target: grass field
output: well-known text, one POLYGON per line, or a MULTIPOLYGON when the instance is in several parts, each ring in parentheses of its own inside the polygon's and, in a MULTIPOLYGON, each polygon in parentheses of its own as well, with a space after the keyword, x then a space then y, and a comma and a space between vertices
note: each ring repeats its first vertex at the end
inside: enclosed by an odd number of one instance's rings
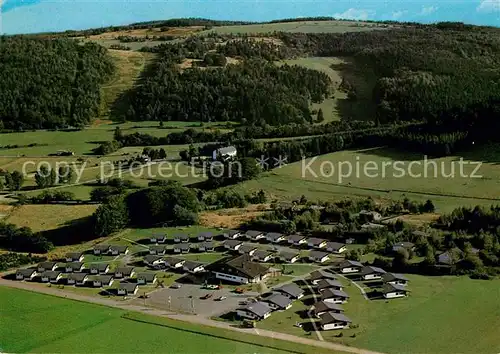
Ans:
POLYGON ((8 288, 0 288, 0 314, 2 321, 0 328, 1 350, 5 352, 56 352, 75 353, 79 352, 94 353, 165 352, 174 353, 271 353, 301 352, 306 353, 324 353, 328 351, 296 344, 214 328, 204 327, 176 321, 139 314, 127 314, 121 310, 8 288))
POLYGON ((408 198, 420 201, 431 199, 438 208, 437 213, 448 212, 457 207, 469 205, 491 205, 500 201, 491 191, 500 190, 500 167, 495 160, 485 158, 487 150, 482 148, 464 156, 465 160, 485 161, 477 174, 483 178, 469 178, 476 166, 464 165, 464 177, 461 177, 458 162, 460 155, 428 160, 437 162, 438 170, 436 179, 433 165, 428 165, 426 178, 423 156, 407 154, 403 155, 389 149, 382 148, 359 151, 345 151, 319 156, 309 165, 310 159, 304 162, 296 162, 264 174, 258 179, 246 182, 234 188, 247 192, 263 189, 273 196, 280 199, 291 199, 304 195, 313 200, 339 199, 349 196, 372 197, 383 200, 408 198), (400 160, 406 175, 400 178, 400 173, 388 165, 400 160), (450 174, 454 163, 455 177, 447 178, 440 172, 443 165, 445 175, 450 174), (339 163, 351 163, 352 173, 347 177, 341 177, 349 173, 348 165, 339 165, 339 163), (422 161, 420 165, 410 165, 412 160, 422 161), (386 173, 383 177, 384 163, 386 173), (378 169, 372 169, 375 163, 378 169), (343 166, 341 173, 339 166, 343 166))
POLYGON ((233 34, 240 33, 254 34, 261 33, 271 33, 275 31, 290 32, 315 33, 333 33, 356 32, 367 31, 376 29, 386 28, 377 24, 369 23, 346 21, 300 21, 296 22, 291 22, 256 25, 243 25, 216 27, 208 31, 201 32, 202 35, 210 32, 214 32, 224 34, 235 33, 233 34))
MULTIPOLYGON (((344 305, 345 313, 358 328, 339 331, 322 332, 324 339, 349 345, 390 353, 497 353, 500 349, 500 340, 496 324, 500 315, 500 304, 498 300, 500 293, 500 280, 486 281, 471 280, 467 277, 427 277, 409 274, 411 294, 408 298, 388 300, 365 300, 357 288, 352 285, 345 287, 351 297, 349 302, 344 305), (341 338, 336 337, 340 332, 344 333, 341 338), (355 338, 350 337, 355 334, 355 338)), ((296 301, 290 310, 275 314, 258 325, 262 328, 276 330, 281 329, 287 333, 299 335, 301 330, 292 326, 295 322, 309 321, 301 316, 303 311, 310 307, 296 301)))

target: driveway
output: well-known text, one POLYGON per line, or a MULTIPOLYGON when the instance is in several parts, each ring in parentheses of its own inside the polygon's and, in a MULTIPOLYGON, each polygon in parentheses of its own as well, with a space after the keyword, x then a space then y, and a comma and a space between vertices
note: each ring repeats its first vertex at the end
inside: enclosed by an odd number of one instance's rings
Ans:
MULTIPOLYGON (((177 289, 169 288, 161 289, 153 292, 147 300, 147 305, 166 310, 189 314, 196 314, 208 318, 213 317, 230 312, 240 306, 239 303, 251 297, 259 296, 258 293, 247 292, 244 294, 237 294, 233 292, 228 288, 223 288, 219 290, 215 290, 203 289, 200 285, 192 284, 182 284, 181 288, 177 289), (207 294, 212 294, 212 297, 208 299, 200 299, 207 294), (228 297, 225 300, 219 301, 214 300, 222 296, 228 297)), ((136 300, 142 303, 142 300, 136 300)))

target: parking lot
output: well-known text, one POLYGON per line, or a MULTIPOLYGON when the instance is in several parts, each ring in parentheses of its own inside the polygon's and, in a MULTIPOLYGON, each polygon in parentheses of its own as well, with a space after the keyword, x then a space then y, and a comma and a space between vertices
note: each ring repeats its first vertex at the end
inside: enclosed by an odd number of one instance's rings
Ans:
POLYGON ((198 314, 205 317, 211 317, 220 315, 234 310, 239 306, 240 302, 244 301, 249 298, 255 297, 259 295, 257 292, 246 292, 242 294, 233 293, 230 288, 223 288, 219 290, 214 290, 204 289, 201 285, 191 284, 182 284, 179 289, 167 288, 153 292, 147 300, 148 305, 167 310, 198 314), (213 294, 209 299, 200 299, 207 294, 213 294), (222 296, 228 297, 226 299, 219 301, 216 300, 222 296))

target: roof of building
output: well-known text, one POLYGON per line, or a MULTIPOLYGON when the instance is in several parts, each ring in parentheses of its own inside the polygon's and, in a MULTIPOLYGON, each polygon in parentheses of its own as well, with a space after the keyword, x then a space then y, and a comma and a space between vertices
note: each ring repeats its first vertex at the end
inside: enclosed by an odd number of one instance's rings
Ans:
POLYGON ((163 245, 153 245, 148 248, 151 250, 159 252, 157 251, 160 251, 161 252, 167 249, 167 246, 163 245))
POLYGON ((210 249, 215 247, 215 244, 212 242, 203 242, 199 244, 198 247, 198 248, 202 247, 200 248, 210 249))
POLYGON ((263 259, 267 257, 272 255, 272 253, 268 251, 260 249, 253 254, 254 257, 261 259, 263 259))
POLYGON ((237 149, 233 146, 227 146, 229 147, 224 147, 217 149, 217 153, 223 155, 227 154, 236 153, 237 151, 237 149))
POLYGON ((292 303, 292 300, 289 298, 279 293, 275 293, 265 299, 266 302, 272 303, 282 308, 286 308, 288 306, 292 303))
POLYGON ((167 257, 165 258, 164 259, 165 263, 168 263, 169 265, 173 265, 185 262, 185 260, 184 259, 180 259, 175 257, 167 257))
POLYGON ((271 232, 272 233, 267 233, 266 236, 267 239, 274 241, 278 240, 278 239, 283 237, 283 234, 279 233, 271 232))
POLYGON ((352 321, 342 313, 329 312, 323 313, 325 314, 320 315, 321 321, 320 320, 321 325, 330 324, 328 323, 342 322, 351 323, 352 321))
POLYGON ((166 237, 166 235, 164 234, 158 233, 154 233, 156 234, 152 234, 150 238, 153 239, 165 239, 166 237))
POLYGON ((79 259, 82 255, 83 257, 83 253, 81 252, 70 252, 65 255, 66 258, 79 259))
POLYGON ((22 274, 24 276, 30 276, 37 271, 35 269, 31 269, 27 268, 29 269, 18 269, 16 272, 16 274, 22 274))
POLYGON ((263 234, 263 232, 254 230, 248 230, 247 232, 246 230, 246 235, 250 237, 255 237, 263 234))
POLYGON ((337 279, 334 273, 329 272, 325 270, 315 270, 317 271, 313 271, 310 275, 310 279, 312 280, 323 279, 337 279))
POLYGON ((338 304, 331 303, 331 302, 320 301, 314 304, 314 309, 315 313, 326 312, 333 311, 337 311, 344 312, 344 308, 338 304))
POLYGON ((110 282, 113 278, 113 276, 111 275, 96 275, 98 276, 94 276, 94 280, 99 281, 106 284, 110 282))
POLYGON ((239 249, 239 251, 244 253, 248 253, 254 250, 257 250, 258 247, 255 246, 250 244, 243 244, 239 249))
POLYGON ((141 272, 136 275, 137 278, 145 279, 147 282, 151 282, 155 279, 157 275, 155 273, 145 272, 141 272))
POLYGON ((410 249, 414 247, 414 244, 411 242, 398 242, 393 245, 393 249, 401 248, 410 249))
POLYGON ((128 251, 128 246, 124 245, 110 245, 108 249, 116 251, 120 253, 124 253, 127 249, 128 251))
POLYGON ((38 264, 38 267, 46 269, 50 269, 57 265, 57 263, 56 262, 52 262, 48 261, 50 262, 42 262, 38 264))
POLYGON ((342 283, 339 281, 335 279, 322 279, 318 282, 317 286, 320 290, 321 289, 332 287, 338 287, 342 288, 342 283))
POLYGON ((81 262, 69 262, 71 263, 66 263, 65 266, 66 268, 79 269, 85 264, 81 262))
POLYGON ((238 240, 227 240, 223 243, 225 247, 227 247, 234 248, 235 246, 243 244, 243 242, 238 240))
POLYGON ((228 234, 231 236, 241 233, 239 230, 230 230, 229 229, 228 234))
MULTIPOLYGON (((104 270, 109 269, 109 264, 105 263, 92 263, 91 265, 90 263, 90 268, 98 269, 100 271, 106 271, 104 270)), ((153 256, 156 257, 158 256, 153 256)))
POLYGON ((115 273, 121 273, 125 275, 129 275, 133 273, 135 269, 134 267, 118 267, 117 269, 116 267, 115 273))
POLYGON ((300 255, 298 251, 289 250, 291 251, 284 251, 280 253, 280 256, 284 258, 286 260, 290 260, 300 255))
POLYGON ((198 237, 208 238, 212 238, 213 237, 213 233, 211 232, 203 232, 199 234, 198 233, 198 237))
POLYGON ((183 265, 184 268, 189 270, 193 270, 201 266, 202 266, 206 265, 204 263, 187 260, 186 260, 184 264, 183 265))
POLYGON ((303 294, 304 294, 304 292, 297 284, 293 283, 289 283, 281 286, 275 289, 277 291, 288 294, 294 297, 298 297, 303 294))
POLYGON ((408 280, 405 276, 401 275, 403 274, 392 273, 386 273, 382 275, 383 280, 387 282, 397 280, 409 281, 408 280))
POLYGON ((139 286, 135 283, 125 282, 120 282, 119 285, 119 289, 123 289, 127 291, 128 292, 133 291, 139 286))
POLYGON ((364 266, 361 272, 362 275, 375 274, 384 274, 387 272, 381 268, 372 266, 364 266))
POLYGON ((363 264, 357 261, 351 260, 344 260, 340 265, 341 268, 354 267, 363 267, 363 264))
POLYGON ((454 261, 462 257, 463 253, 460 249, 456 248, 454 248, 446 251, 438 255, 438 263, 447 265, 451 265, 455 262, 454 261))
POLYGON ((395 284, 385 283, 382 287, 382 291, 384 294, 388 293, 401 291, 406 292, 410 291, 405 287, 401 285, 397 284, 395 284))
POLYGON ((317 245, 319 245, 327 241, 325 239, 317 238, 308 238, 308 244, 317 245))
POLYGON ((321 251, 316 251, 314 250, 309 252, 309 257, 316 259, 321 259, 325 257, 330 255, 330 253, 321 251))
POLYGON ((306 237, 302 235, 295 234, 287 236, 287 240, 290 240, 294 242, 298 242, 298 241, 306 239, 306 237))
POLYGON ((46 271, 41 274, 41 277, 49 277, 50 279, 54 279, 61 275, 63 273, 59 271, 46 271))
POLYGON ((84 281, 89 275, 86 273, 72 273, 68 274, 67 278, 70 279, 77 281, 84 281))
POLYGON ((186 243, 182 243, 184 244, 176 244, 174 247, 174 249, 178 249, 185 250, 190 249, 190 244, 186 243))
POLYGON ((327 242, 327 243, 326 247, 335 250, 339 250, 347 245, 343 244, 345 243, 333 242, 327 242))
POLYGON ((147 263, 152 263, 154 262, 162 259, 162 257, 157 255, 147 255, 144 257, 144 261, 147 263))
POLYGON ((238 308, 238 310, 242 310, 250 312, 255 314, 260 317, 262 317, 271 312, 273 312, 272 311, 268 304, 264 302, 258 301, 260 302, 251 303, 242 307, 238 308))
POLYGON ((188 239, 189 239, 189 236, 186 234, 176 234, 172 237, 175 239, 182 239, 180 240, 185 239, 183 240, 188 239))
POLYGON ((212 270, 224 272, 224 268, 230 267, 247 277, 252 278, 266 274, 269 268, 261 264, 256 262, 252 262, 250 257, 247 255, 236 256, 238 257, 229 258, 225 258, 217 261, 213 263, 209 266, 209 269, 212 270))
POLYGON ((327 288, 322 292, 321 297, 323 299, 332 298, 334 297, 349 298, 349 295, 343 291, 339 290, 336 290, 332 288, 327 288))
POLYGON ((93 246, 93 249, 98 250, 105 251, 109 250, 110 246, 111 245, 107 245, 100 244, 93 246))

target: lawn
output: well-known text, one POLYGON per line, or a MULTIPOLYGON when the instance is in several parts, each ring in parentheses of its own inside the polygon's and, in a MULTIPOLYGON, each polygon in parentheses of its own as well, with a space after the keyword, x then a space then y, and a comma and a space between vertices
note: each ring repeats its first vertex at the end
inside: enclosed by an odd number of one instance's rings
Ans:
POLYGON ((207 327, 139 314, 127 314, 121 310, 34 293, 1 287, 0 292, 0 314, 2 321, 0 328, 0 338, 2 338, 2 352, 57 352, 74 353, 83 351, 87 353, 107 352, 112 353, 136 352, 203 353, 282 353, 290 352, 317 353, 326 353, 328 351, 292 343, 214 328, 207 327))
MULTIPOLYGON (((381 148, 365 150, 337 152, 290 164, 263 174, 260 178, 243 183, 233 188, 247 192, 263 189, 275 198, 282 199, 292 199, 304 195, 312 200, 340 199, 348 196, 371 197, 384 200, 408 198, 422 202, 431 199, 437 207, 437 212, 448 212, 460 206, 473 205, 489 205, 497 203, 493 190, 500 190, 500 165, 490 158, 483 163, 478 173, 483 178, 468 178, 476 167, 468 164, 463 167, 464 177, 460 175, 459 156, 453 156, 428 160, 427 177, 425 177, 425 168, 422 155, 398 153, 390 149, 381 148), (445 174, 449 174, 453 165, 456 171, 454 177, 446 177, 440 172, 443 165, 445 174), (396 169, 390 166, 395 162, 399 163, 394 167, 402 167, 406 175, 402 178, 396 169), (437 178, 434 174, 434 168, 430 164, 435 162, 438 167, 437 178), (348 175, 349 170, 348 163, 352 168, 352 173, 348 175), (420 165, 411 164, 413 161, 419 161, 420 165), (377 170, 371 169, 375 163, 377 170)), ((481 148, 463 157, 480 162, 487 149, 481 148)))
MULTIPOLYGON (((343 279, 345 290, 350 296, 349 302, 344 305, 346 315, 359 327, 347 330, 322 332, 322 336, 326 340, 388 353, 498 353, 500 349, 500 340, 497 323, 500 316, 500 280, 485 281, 473 280, 467 277, 428 277, 416 275, 406 275, 410 280, 411 295, 406 298, 388 300, 365 300, 358 289, 343 279), (343 337, 335 337, 342 331, 343 337)), ((274 314, 268 319, 258 325, 262 328, 282 331, 292 334, 298 334, 298 328, 292 326, 297 321, 308 321, 307 317, 300 319, 301 311, 307 308, 303 303, 295 301, 291 309, 284 312, 274 314)))

